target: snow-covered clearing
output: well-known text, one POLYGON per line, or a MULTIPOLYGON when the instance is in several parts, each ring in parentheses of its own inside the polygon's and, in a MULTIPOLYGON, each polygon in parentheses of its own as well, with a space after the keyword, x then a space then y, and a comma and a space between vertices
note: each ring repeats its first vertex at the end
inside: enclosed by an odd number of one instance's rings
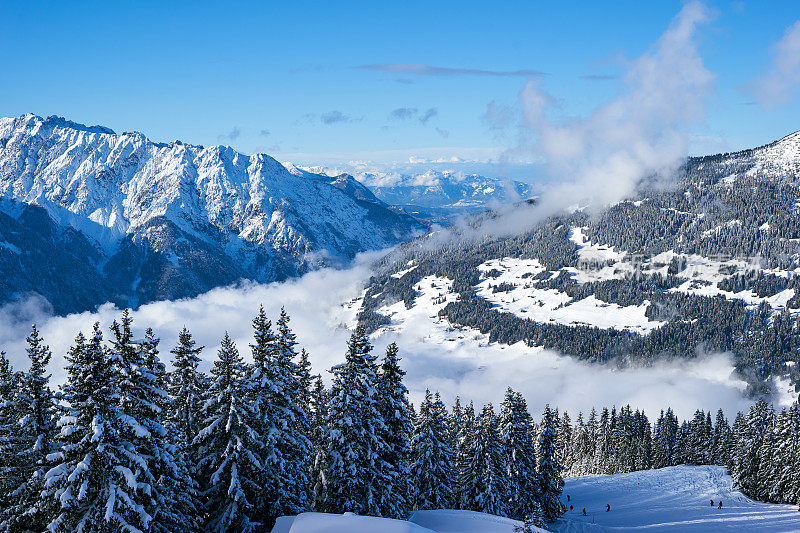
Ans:
POLYGON ((553 526, 556 532, 646 531, 669 532, 695 531, 700 532, 735 531, 768 532, 800 531, 800 513, 795 506, 770 504, 753 501, 734 489, 732 480, 723 467, 713 466, 679 466, 653 470, 606 476, 599 475, 566 478, 563 502, 575 507, 553 526), (585 506, 588 517, 583 517, 581 511, 585 506), (720 499, 723 503, 723 509, 716 508, 720 499), (605 511, 607 503, 612 507, 610 512, 605 511), (566 494, 571 496, 571 502, 566 502, 566 494), (716 506, 711 507, 711 499, 716 506))
POLYGON ((491 302, 502 311, 542 323, 549 322, 567 325, 586 325, 606 329, 630 330, 644 335, 663 324, 656 321, 650 321, 644 314, 650 302, 646 301, 637 306, 620 306, 616 304, 603 302, 594 296, 575 301, 566 293, 553 289, 543 289, 535 287, 531 278, 544 270, 537 260, 505 258, 486 262, 478 266, 483 278, 476 288, 476 294, 491 302), (507 282, 515 287, 509 290, 493 292, 492 287, 507 282), (491 271, 500 272, 497 277, 488 276, 491 271))

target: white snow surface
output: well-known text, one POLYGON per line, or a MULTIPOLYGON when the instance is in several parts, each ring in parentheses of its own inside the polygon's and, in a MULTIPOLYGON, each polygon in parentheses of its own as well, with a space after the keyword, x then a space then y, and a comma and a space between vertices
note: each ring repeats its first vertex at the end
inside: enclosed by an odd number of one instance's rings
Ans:
POLYGON ((294 517, 281 517, 273 528, 271 533, 431 533, 431 530, 406 521, 349 514, 342 515, 323 513, 303 513, 294 517))
MULTIPOLYGON (((452 510, 425 510, 414 512, 408 521, 347 514, 343 515, 320 513, 304 513, 294 517, 280 517, 271 533, 513 533, 515 526, 520 526, 521 522, 505 518, 472 511, 452 510)), ((544 532, 542 529, 534 528, 534 532, 544 532)))
POLYGON ((552 529, 559 533, 645 531, 660 532, 717 532, 726 531, 781 532, 800 531, 800 513, 795 506, 763 503, 751 500, 733 487, 733 482, 723 466, 677 466, 660 469, 613 475, 595 475, 567 478, 562 501, 568 506, 573 505, 574 509, 553 525, 552 529), (585 506, 588 517, 583 517, 581 511, 585 506), (716 508, 720 499, 723 503, 723 509, 716 508), (606 512, 606 504, 611 505, 611 512, 606 512), (570 502, 565 501, 568 493, 571 498, 570 502), (716 506, 711 507, 712 498, 716 506))

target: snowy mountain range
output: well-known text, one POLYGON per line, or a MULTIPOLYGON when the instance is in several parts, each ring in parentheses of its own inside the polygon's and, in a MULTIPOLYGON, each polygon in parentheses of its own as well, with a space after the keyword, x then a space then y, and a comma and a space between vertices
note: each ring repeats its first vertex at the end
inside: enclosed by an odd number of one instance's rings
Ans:
MULTIPOLYGON (((360 304, 360 322, 376 334, 413 328, 418 332, 427 319, 431 336, 439 332, 444 347, 460 343, 498 343, 532 353, 543 348, 589 361, 629 365, 715 353, 732 353, 736 374, 750 385, 749 393, 795 395, 800 388, 800 143, 800 133, 796 133, 757 149, 689 159, 671 185, 657 188, 645 183, 639 193, 593 216, 581 209, 548 218, 532 229, 513 236, 475 239, 421 239, 403 246, 383 264, 384 273, 373 278, 360 304), (444 242, 431 251, 432 242, 444 242)), ((537 209, 532 204, 519 209, 537 209)))
POLYGON ((82 311, 107 301, 132 306, 155 300, 187 297, 244 279, 264 282, 285 279, 319 266, 343 263, 361 251, 385 248, 409 239, 425 230, 425 226, 399 209, 388 206, 350 176, 335 177, 293 172, 265 154, 246 156, 224 146, 208 147, 154 142, 137 132, 118 134, 102 126, 89 127, 57 117, 43 118, 30 114, 14 118, 0 118, 0 272, 0 304, 34 292, 46 298, 58 313, 82 311))
MULTIPOLYGON (((497 206, 527 199, 531 196, 532 190, 530 186, 520 181, 447 171, 432 170, 417 174, 359 170, 351 171, 356 180, 366 186, 379 199, 389 204, 399 206, 416 217, 427 221, 448 224, 457 216, 482 212, 497 206)), ((348 175, 339 169, 334 169, 323 167, 297 167, 289 163, 284 163, 291 172, 306 172, 333 176, 348 175)))

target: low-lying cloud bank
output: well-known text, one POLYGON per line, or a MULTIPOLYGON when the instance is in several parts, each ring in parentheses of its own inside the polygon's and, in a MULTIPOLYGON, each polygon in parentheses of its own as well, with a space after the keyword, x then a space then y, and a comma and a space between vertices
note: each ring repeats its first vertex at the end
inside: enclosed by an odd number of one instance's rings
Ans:
MULTIPOLYGON (((421 321, 397 333, 386 333, 375 338, 376 349, 382 351, 389 342, 396 341, 400 347, 412 399, 417 403, 426 388, 440 391, 449 403, 457 395, 480 404, 501 401, 508 385, 524 393, 533 412, 539 412, 546 402, 568 410, 574 415, 579 410, 586 412, 593 406, 629 404, 646 409, 652 417, 669 404, 682 416, 690 416, 696 408, 713 409, 723 407, 729 414, 749 403, 740 395, 745 385, 733 375, 731 359, 725 354, 709 355, 695 360, 659 364, 646 368, 619 370, 610 366, 592 365, 553 353, 521 346, 490 345, 474 342, 451 348, 425 341, 432 324, 421 321)), ((314 370, 328 380, 330 366, 342 361, 356 309, 346 304, 359 296, 370 275, 369 265, 374 256, 361 256, 352 268, 343 270, 323 269, 287 282, 216 289, 192 299, 148 304, 133 313, 136 334, 151 326, 161 338, 162 357, 168 361, 179 331, 185 324, 205 348, 202 355, 209 369, 224 332, 229 332, 243 355, 250 358, 251 320, 262 303, 271 317, 276 317, 283 305, 290 314, 292 326, 301 345, 309 351, 314 370)), ((6 351, 16 368, 27 368, 24 338, 35 321, 54 352, 51 368, 55 382, 62 382, 65 377, 63 357, 79 330, 87 332, 96 320, 106 329, 121 311, 109 304, 95 312, 59 317, 49 316, 35 305, 35 300, 0 308, 0 347, 6 351)))

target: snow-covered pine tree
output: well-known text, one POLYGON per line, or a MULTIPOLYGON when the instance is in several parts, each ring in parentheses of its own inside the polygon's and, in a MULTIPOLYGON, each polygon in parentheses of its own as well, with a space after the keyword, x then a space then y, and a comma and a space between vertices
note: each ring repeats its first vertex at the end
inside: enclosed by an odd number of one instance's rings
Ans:
POLYGON ((458 508, 465 510, 473 510, 473 502, 468 491, 472 481, 472 470, 471 472, 472 459, 473 441, 475 437, 475 428, 476 422, 473 404, 470 402, 464 410, 460 419, 459 430, 455 452, 455 489, 458 508))
POLYGON ((152 471, 156 485, 155 497, 156 503, 150 530, 153 533, 191 533, 199 530, 197 490, 197 484, 192 475, 183 447, 179 444, 182 432, 177 428, 172 399, 167 392, 168 378, 165 366, 158 356, 158 348, 159 340, 149 327, 140 346, 144 359, 144 373, 152 377, 151 391, 154 408, 153 419, 145 420, 145 425, 151 427, 154 434, 161 433, 160 426, 165 430, 163 438, 153 445, 152 471))
POLYGON ((59 420, 61 449, 50 457, 56 464, 47 472, 44 497, 57 503, 60 509, 48 529, 56 533, 128 531, 132 533, 147 532, 152 520, 140 498, 142 488, 135 474, 144 468, 144 462, 121 436, 123 428, 130 427, 120 405, 119 379, 115 363, 104 346, 99 325, 95 324, 92 337, 87 343, 83 335, 79 334, 67 357, 68 380, 63 389, 63 397, 68 407, 59 420))
MULTIPOLYGON (((285 418, 284 413, 278 413, 278 407, 272 403, 276 396, 283 396, 285 392, 278 383, 276 362, 277 358, 277 338, 262 304, 252 322, 254 340, 250 345, 253 362, 252 367, 241 367, 249 373, 247 377, 248 387, 242 391, 242 401, 248 403, 252 410, 252 428, 259 443, 258 451, 261 468, 259 475, 259 483, 264 490, 250 498, 251 516, 267 525, 271 517, 278 516, 278 508, 284 504, 277 499, 285 497, 282 488, 286 480, 286 461, 278 444, 282 433, 281 421, 285 418)), ((244 375, 239 378, 245 380, 244 375)))
MULTIPOLYGON (((411 434, 413 428, 408 401, 408 391, 403 383, 404 372, 399 365, 398 346, 392 342, 387 348, 378 374, 377 391, 381 416, 384 424, 383 440, 386 445, 382 458, 386 466, 386 484, 382 487, 381 516, 405 519, 411 508, 411 477, 410 462, 411 450, 410 446, 411 434)), ((445 436, 447 432, 447 420, 442 421, 445 436)))
POLYGON ((13 369, 4 352, 0 352, 0 509, 7 509, 10 503, 9 498, 11 492, 23 483, 23 478, 19 477, 20 471, 16 451, 19 447, 18 443, 19 437, 17 425, 19 414, 17 403, 20 376, 13 369))
POLYGON ((172 364, 174 368, 169 374, 169 383, 168 388, 172 402, 172 416, 178 435, 178 442, 186 453, 200 428, 202 403, 201 398, 203 393, 202 382, 198 366, 201 360, 200 355, 205 346, 198 346, 188 329, 184 326, 178 337, 178 343, 170 352, 173 356, 172 364))
POLYGON ((769 501, 776 503, 795 503, 793 487, 796 476, 794 469, 794 457, 796 453, 794 438, 793 418, 791 410, 783 409, 779 415, 774 429, 775 443, 770 459, 771 468, 769 472, 768 489, 767 493, 769 501))
POLYGON ((314 451, 314 461, 312 469, 313 489, 313 503, 312 508, 316 511, 322 510, 326 499, 324 474, 327 460, 324 445, 324 441, 327 428, 329 414, 328 399, 328 393, 322 381, 321 376, 317 375, 314 379, 314 384, 311 395, 310 437, 314 451))
POLYGON ((312 393, 314 385, 314 377, 311 373, 311 364, 309 359, 309 355, 305 348, 302 348, 300 354, 297 366, 297 378, 300 388, 299 404, 309 425, 309 433, 306 435, 310 438, 310 423, 312 416, 312 393))
POLYGON ((508 515, 512 518, 523 520, 533 512, 532 504, 539 500, 539 482, 536 471, 535 440, 532 419, 523 396, 509 388, 506 392, 499 420, 499 435, 501 444, 506 456, 506 473, 508 480, 508 490, 507 501, 508 515))
POLYGON ((554 521, 562 515, 565 509, 560 500, 564 484, 558 459, 556 445, 555 419, 553 411, 546 405, 537 441, 538 476, 540 484, 542 510, 545 521, 549 523, 554 521))
POLYGON ((34 324, 26 340, 28 345, 26 351, 30 364, 29 370, 19 375, 19 391, 15 402, 17 423, 15 444, 13 450, 15 457, 15 472, 10 476, 21 482, 11 491, 7 507, 2 514, 2 526, 14 531, 43 530, 52 519, 56 511, 51 501, 41 498, 46 473, 49 469, 48 456, 57 449, 57 401, 49 385, 50 376, 46 371, 52 355, 34 324))
POLYGON ((570 417, 567 411, 564 412, 560 420, 557 436, 557 445, 559 461, 559 464, 563 465, 571 462, 571 458, 569 457, 570 449, 570 444, 573 430, 570 417))
POLYGON ((506 459, 499 437, 496 417, 491 403, 485 406, 475 423, 475 436, 469 443, 470 447, 468 453, 470 461, 466 468, 465 498, 470 509, 500 516, 507 516, 508 510, 506 495, 508 494, 508 479, 506 469, 506 459))
POLYGON ((730 452, 732 444, 732 432, 721 408, 717 412, 713 431, 712 442, 711 460, 712 464, 724 466, 728 465, 730 461, 730 452))
POLYGON ((380 512, 380 485, 385 482, 385 467, 382 458, 386 444, 382 440, 384 429, 377 394, 377 367, 371 345, 363 328, 359 326, 349 339, 345 362, 333 367, 334 380, 330 396, 330 416, 325 438, 326 469, 325 474, 327 497, 325 509, 334 513, 351 512, 378 516, 380 512))
POLYGON ((430 391, 426 390, 425 397, 419 408, 419 413, 416 418, 411 442, 413 459, 411 467, 411 477, 416 494, 414 505, 414 509, 447 509, 453 506, 455 498, 451 485, 453 477, 453 455, 448 443, 446 414, 434 401, 430 391))
MULTIPOLYGON (((120 437, 131 453, 135 454, 138 460, 138 467, 134 472, 137 483, 138 500, 143 503, 148 514, 154 518, 163 497, 157 484, 157 471, 166 467, 162 464, 162 459, 170 455, 167 429, 161 424, 161 408, 159 404, 165 402, 168 396, 166 392, 158 382, 158 378, 148 366, 146 347, 143 340, 135 340, 132 331, 133 320, 127 308, 119 321, 114 321, 111 326, 110 354, 117 368, 119 395, 122 414, 121 420, 120 437)), ((154 350, 157 359, 157 343, 151 334, 149 349, 154 350)))
POLYGON ((749 414, 740 421, 737 416, 736 433, 736 450, 734 458, 733 478, 739 488, 748 496, 755 497, 759 494, 760 485, 758 477, 759 467, 759 451, 770 422, 774 415, 772 408, 762 399, 750 408, 749 414))
POLYGON ((562 465, 564 472, 574 476, 584 475, 590 473, 590 462, 593 452, 593 448, 587 427, 583 420, 582 412, 579 412, 573 429, 569 455, 571 463, 562 465))
POLYGON ((303 403, 306 394, 302 376, 308 370, 299 367, 295 361, 297 357, 296 346, 296 337, 289 327, 290 318, 283 307, 276 323, 275 357, 272 363, 272 374, 271 379, 273 387, 270 397, 269 418, 278 430, 277 447, 283 460, 283 468, 279 475, 283 480, 277 487, 276 497, 270 507, 269 524, 279 516, 296 514, 310 510, 311 498, 313 449, 308 437, 310 429, 303 403))
POLYGON ((260 459, 262 445, 259 434, 252 428, 257 414, 243 396, 253 387, 248 379, 244 363, 234 343, 226 332, 211 372, 212 378, 211 386, 205 395, 203 427, 195 438, 199 456, 198 467, 201 479, 201 497, 204 501, 205 531, 212 533, 247 532, 253 531, 260 525, 258 517, 254 516, 254 504, 266 489, 260 483, 263 468, 260 459))

